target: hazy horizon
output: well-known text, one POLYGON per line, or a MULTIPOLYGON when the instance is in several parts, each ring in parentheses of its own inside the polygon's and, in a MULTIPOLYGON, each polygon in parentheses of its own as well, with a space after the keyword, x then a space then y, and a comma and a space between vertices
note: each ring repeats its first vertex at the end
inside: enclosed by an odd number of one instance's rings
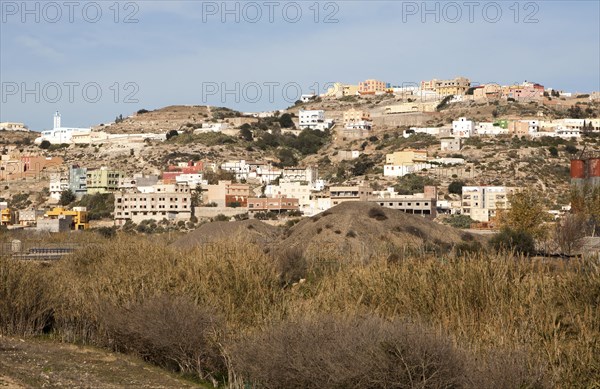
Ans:
POLYGON ((528 80, 561 90, 584 93, 600 90, 600 3, 587 1, 493 2, 394 2, 390 1, 252 2, 225 2, 167 1, 54 3, 2 1, 0 23, 0 79, 2 86, 0 101, 0 121, 24 122, 32 130, 51 129, 54 111, 61 111, 63 126, 85 127, 113 121, 117 115, 128 116, 142 108, 150 110, 170 105, 203 105, 224 106, 241 111, 261 111, 287 108, 302 93, 323 93, 330 82, 357 83, 364 79, 375 78, 397 85, 410 84, 433 78, 442 79, 465 75, 474 83, 512 84, 528 80))

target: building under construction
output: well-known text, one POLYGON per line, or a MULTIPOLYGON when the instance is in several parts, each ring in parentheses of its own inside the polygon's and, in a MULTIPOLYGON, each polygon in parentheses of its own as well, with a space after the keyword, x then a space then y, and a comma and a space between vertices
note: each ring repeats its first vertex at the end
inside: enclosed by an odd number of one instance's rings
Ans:
POLYGON ((591 187, 600 187, 600 151, 596 151, 592 152, 587 152, 583 153, 576 159, 571 159, 570 175, 571 173, 571 183, 579 187, 587 185, 591 187))

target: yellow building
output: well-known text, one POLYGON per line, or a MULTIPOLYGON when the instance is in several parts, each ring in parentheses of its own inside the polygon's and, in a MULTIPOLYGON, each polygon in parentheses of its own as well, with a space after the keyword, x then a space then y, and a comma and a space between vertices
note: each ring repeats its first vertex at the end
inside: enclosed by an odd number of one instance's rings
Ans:
POLYGON ((409 165, 415 163, 422 163, 427 162, 427 150, 417 150, 407 149, 409 150, 400 151, 389 154, 386 155, 386 165, 403 166, 409 165))
POLYGON ((426 90, 430 90, 434 91, 439 95, 443 96, 454 95, 464 95, 470 87, 470 80, 466 78, 462 77, 455 77, 457 78, 446 80, 441 80, 433 79, 429 81, 421 81, 421 89, 426 90))
POLYGON ((11 210, 9 208, 5 208, 5 209, 0 210, 0 225, 5 226, 11 225, 13 223, 12 214, 11 210))
POLYGON ((343 122, 346 123, 350 123, 364 121, 369 121, 371 120, 371 116, 369 112, 355 109, 356 108, 351 108, 343 113, 343 122))
POLYGON ((358 85, 343 84, 339 82, 335 82, 333 86, 329 88, 325 94, 325 96, 339 98, 347 96, 352 96, 357 95, 359 89, 358 85))
POLYGON ((125 176, 121 171, 111 170, 105 167, 100 168, 102 169, 90 170, 87 171, 87 181, 86 179, 87 192, 88 194, 105 193, 109 193, 118 190, 119 180, 125 176))
POLYGON ((89 227, 88 213, 85 207, 74 207, 73 210, 67 210, 61 207, 57 207, 52 210, 47 212, 45 215, 46 218, 51 219, 67 218, 68 217, 72 218, 71 225, 71 230, 81 230, 88 229, 89 227))
POLYGON ((383 81, 372 79, 367 80, 359 83, 358 90, 360 94, 374 94, 380 92, 386 92, 387 84, 383 81))
POLYGON ((13 131, 29 131, 24 124, 25 123, 5 122, 0 122, 0 130, 13 131))

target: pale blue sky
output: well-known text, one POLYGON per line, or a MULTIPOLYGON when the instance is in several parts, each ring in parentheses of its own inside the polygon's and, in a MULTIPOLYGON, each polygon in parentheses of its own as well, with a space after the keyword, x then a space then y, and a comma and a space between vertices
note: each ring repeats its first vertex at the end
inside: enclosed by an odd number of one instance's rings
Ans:
POLYGON ((64 126, 87 126, 111 121, 119 114, 128 115, 142 108, 152 109, 175 104, 220 105, 246 111, 260 111, 287 107, 296 95, 294 85, 299 84, 307 94, 316 85, 321 93, 328 82, 339 81, 353 83, 369 78, 377 78, 393 84, 417 83, 424 79, 466 76, 474 82, 496 82, 502 84, 532 80, 557 89, 584 92, 600 89, 600 1, 522 1, 474 2, 471 22, 467 2, 337 1, 210 2, 192 1, 120 1, 76 2, 71 7, 56 1, 62 15, 46 2, 27 2, 27 14, 19 1, 0 0, 0 80, 3 86, 0 101, 0 121, 24 122, 35 130, 51 128, 53 111, 61 110, 64 126), (222 86, 234 90, 236 81, 240 83, 239 93, 220 94, 222 86), (264 83, 273 83, 274 101, 269 100, 269 87, 264 83), (73 100, 69 101, 69 83, 75 83, 73 100), (303 12, 297 23, 291 23, 298 8, 303 12), (263 96, 256 98, 256 85, 247 83, 258 83, 263 96), (23 87, 35 91, 22 97, 23 87), (138 22, 123 23, 126 15, 138 22), (289 84, 287 99, 283 96, 285 84, 289 84), (73 23, 69 19, 69 7, 73 10, 73 23), (98 9, 103 13, 92 23, 98 9), (269 10, 274 11, 272 24, 269 19, 269 10), (334 23, 323 22, 328 14, 334 23), (96 98, 95 93, 99 88, 103 96, 96 98), (88 85, 86 97, 81 89, 88 85), (227 14, 224 6, 234 12, 227 14))

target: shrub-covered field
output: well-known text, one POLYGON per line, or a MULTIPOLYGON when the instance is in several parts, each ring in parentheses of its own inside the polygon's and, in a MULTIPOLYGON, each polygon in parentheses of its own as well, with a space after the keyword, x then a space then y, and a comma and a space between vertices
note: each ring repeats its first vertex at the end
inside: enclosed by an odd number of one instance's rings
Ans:
POLYGON ((174 251, 157 238, 121 235, 108 239, 82 233, 87 244, 74 255, 49 265, 16 261, 6 256, 0 257, 0 334, 18 336, 45 335, 58 341, 83 343, 135 354, 162 367, 194 376, 218 386, 276 388, 451 388, 588 387, 600 386, 600 266, 590 259, 543 260, 484 253, 430 257, 423 255, 406 258, 382 256, 367 264, 356 264, 317 257, 303 258, 293 251, 276 258, 254 245, 242 242, 224 242, 185 252, 174 251))

